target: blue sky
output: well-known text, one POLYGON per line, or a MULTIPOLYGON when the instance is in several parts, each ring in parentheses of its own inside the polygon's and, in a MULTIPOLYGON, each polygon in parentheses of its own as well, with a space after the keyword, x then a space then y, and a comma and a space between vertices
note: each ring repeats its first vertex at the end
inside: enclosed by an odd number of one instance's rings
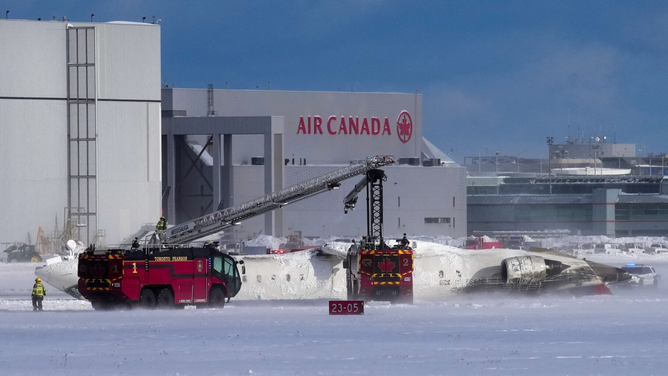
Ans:
POLYGON ((286 90, 419 92, 423 94, 424 135, 457 161, 480 153, 545 157, 547 135, 560 142, 568 135, 579 137, 606 136, 611 141, 634 143, 646 153, 668 152, 668 104, 668 1, 429 1, 357 0, 319 1, 28 1, 4 0, 0 15, 10 9, 9 18, 32 19, 66 15, 72 21, 89 21, 92 12, 97 22, 117 20, 140 21, 142 17, 162 19, 162 71, 164 82, 177 87, 205 87, 210 83, 218 88, 251 89, 256 87, 286 90))

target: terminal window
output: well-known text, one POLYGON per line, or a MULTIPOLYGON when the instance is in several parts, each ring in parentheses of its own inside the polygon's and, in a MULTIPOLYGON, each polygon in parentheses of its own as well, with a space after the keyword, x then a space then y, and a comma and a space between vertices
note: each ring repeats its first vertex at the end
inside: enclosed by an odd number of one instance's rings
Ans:
POLYGON ((448 217, 427 217, 424 219, 425 223, 440 223, 449 224, 451 219, 448 217))

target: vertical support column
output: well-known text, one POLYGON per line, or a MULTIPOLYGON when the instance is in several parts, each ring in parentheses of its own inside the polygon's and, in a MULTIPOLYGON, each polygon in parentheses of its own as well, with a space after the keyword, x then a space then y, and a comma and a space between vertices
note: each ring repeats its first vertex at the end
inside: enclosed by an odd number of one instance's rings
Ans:
MULTIPOLYGON (((282 117, 272 117, 272 121, 270 129, 264 134, 264 155, 265 173, 264 180, 265 194, 269 194, 277 191, 283 188, 283 147, 282 143, 283 121, 282 117)), ((279 236, 282 234, 283 218, 282 208, 265 213, 265 234, 279 236)))
MULTIPOLYGON (((273 162, 273 148, 274 148, 271 130, 268 130, 264 135, 264 194, 271 194, 274 185, 273 162)), ((274 217, 274 211, 269 211, 264 216, 265 221, 264 227, 266 235, 274 235, 275 233, 273 217, 274 217)))
POLYGON ((221 193, 224 207, 230 207, 234 205, 233 198, 233 176, 232 153, 233 150, 232 145, 232 134, 223 134, 223 144, 224 162, 222 172, 222 186, 221 193))
POLYGON ((593 231, 595 235, 604 235, 610 237, 615 237, 616 230, 615 205, 621 192, 621 189, 609 189, 602 188, 598 189, 594 189, 592 195, 592 201, 593 207, 592 211, 593 231))
POLYGON ((221 201, 221 134, 213 134, 212 136, 213 146, 213 161, 212 165, 213 171, 212 170, 213 182, 213 190, 212 195, 213 197, 212 212, 216 212, 221 201))
POLYGON ((167 141, 167 182, 169 190, 168 203, 168 217, 167 219, 169 223, 176 223, 176 182, 176 163, 175 136, 172 130, 172 119, 163 119, 163 127, 168 126, 167 141))
MULTIPOLYGON (((273 161, 272 163, 273 169, 274 181, 273 192, 280 191, 283 187, 283 171, 284 167, 283 154, 282 134, 273 134, 272 137, 274 139, 273 144, 274 148, 271 157, 273 161)), ((283 236, 283 209, 276 209, 274 215, 274 232, 275 236, 279 237, 283 236)))

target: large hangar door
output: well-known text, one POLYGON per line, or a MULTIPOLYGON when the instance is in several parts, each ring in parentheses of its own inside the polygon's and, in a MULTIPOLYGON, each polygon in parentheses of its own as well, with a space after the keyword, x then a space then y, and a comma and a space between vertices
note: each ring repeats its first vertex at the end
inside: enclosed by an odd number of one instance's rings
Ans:
POLYGON ((94 27, 68 27, 67 32, 67 55, 68 145, 68 207, 66 213, 73 238, 77 237, 88 244, 95 241, 98 234, 97 220, 96 137, 96 105, 97 95, 96 66, 96 40, 94 27))

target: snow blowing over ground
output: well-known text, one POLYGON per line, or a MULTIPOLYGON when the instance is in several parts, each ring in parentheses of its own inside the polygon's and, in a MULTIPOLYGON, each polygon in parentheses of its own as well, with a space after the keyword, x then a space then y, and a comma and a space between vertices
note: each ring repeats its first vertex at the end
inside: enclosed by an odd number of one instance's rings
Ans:
MULTIPOLYGON (((1 264, 0 271, 0 375, 296 375, 664 375, 668 366, 668 284, 661 280, 658 288, 629 289, 613 288, 613 295, 574 297, 567 295, 547 295, 529 296, 509 293, 451 294, 439 300, 417 299, 414 305, 368 302, 363 316, 329 316, 327 298, 295 299, 234 299, 222 309, 148 310, 93 311, 88 301, 77 300, 49 286, 43 312, 32 312, 30 300, 35 264, 1 264)), ((654 266, 659 274, 668 275, 668 258, 661 255, 590 255, 594 260, 619 267, 630 261, 654 266)), ((449 257, 448 262, 464 264, 470 260, 453 251, 432 256, 449 257)), ((417 239, 417 252, 422 258, 429 249, 420 242, 434 239, 417 239)), ((345 252, 345 246, 325 241, 313 245, 333 244, 332 252, 345 252)), ((556 239, 549 246, 557 247, 572 240, 556 239)), ((258 240, 271 247, 276 240, 268 238, 258 240)))

